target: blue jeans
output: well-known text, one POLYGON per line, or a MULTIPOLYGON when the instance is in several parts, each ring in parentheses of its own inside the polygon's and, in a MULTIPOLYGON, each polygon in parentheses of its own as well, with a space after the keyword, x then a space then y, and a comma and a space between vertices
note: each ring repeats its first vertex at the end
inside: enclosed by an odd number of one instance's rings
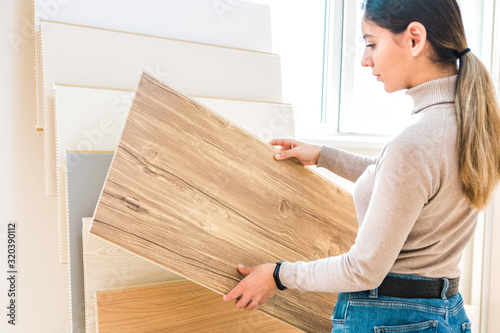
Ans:
MULTIPOLYGON (((471 332, 471 326, 463 306, 463 300, 460 294, 454 296, 450 298, 446 298, 445 294, 448 287, 447 278, 440 298, 429 299, 401 298, 378 295, 378 289, 351 293, 339 293, 337 303, 331 317, 333 325, 332 333, 341 332, 361 333, 366 332, 378 333, 383 332, 417 332, 421 333, 432 332, 452 332, 456 333, 465 332, 471 332)), ((435 280, 416 276, 388 274, 395 277, 420 280, 435 280)))

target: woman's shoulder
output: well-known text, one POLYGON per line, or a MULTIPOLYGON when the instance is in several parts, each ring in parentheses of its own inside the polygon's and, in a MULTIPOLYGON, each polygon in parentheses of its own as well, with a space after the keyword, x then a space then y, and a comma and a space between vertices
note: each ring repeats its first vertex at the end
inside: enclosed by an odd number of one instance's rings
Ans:
POLYGON ((427 149, 439 148, 447 139, 455 139, 457 125, 454 104, 441 104, 423 110, 418 113, 413 115, 410 123, 390 141, 393 145, 401 149, 409 148, 410 147, 427 149))
POLYGON ((386 146, 382 152, 381 156, 396 158, 402 163, 423 163, 427 162, 433 164, 440 158, 443 153, 449 153, 450 148, 452 151, 456 145, 456 118, 452 104, 448 105, 440 105, 424 110, 413 116, 412 122, 393 138, 386 146))

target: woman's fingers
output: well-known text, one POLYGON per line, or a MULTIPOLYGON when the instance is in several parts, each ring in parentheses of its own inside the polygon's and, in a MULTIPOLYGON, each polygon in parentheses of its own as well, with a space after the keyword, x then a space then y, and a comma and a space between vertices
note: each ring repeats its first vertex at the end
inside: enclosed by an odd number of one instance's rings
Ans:
POLYGON ((283 160, 292 157, 297 157, 298 151, 298 150, 294 148, 295 149, 285 150, 284 150, 275 154, 275 159, 278 160, 283 160))
POLYGON ((240 299, 239 299, 235 302, 235 306, 240 309, 247 309, 247 307, 249 308, 252 302, 252 299, 244 295, 242 295, 240 299))
POLYGON ((237 302, 241 300, 243 286, 240 283, 228 293, 224 295, 223 300, 226 302, 230 302, 234 300, 237 300, 237 302))
POLYGON ((277 146, 281 146, 282 150, 286 150, 294 148, 297 142, 296 140, 288 138, 275 138, 277 139, 272 139, 269 143, 272 145, 277 146))
MULTIPOLYGON (((239 303, 243 297, 243 292, 245 288, 245 283, 240 282, 239 284, 223 297, 224 301, 229 302, 234 300, 238 301, 235 303, 239 303)), ((242 274, 246 275, 250 274, 253 270, 255 268, 251 267, 246 267, 240 264, 239 263, 238 268, 238 269, 242 274)))
POLYGON ((304 165, 313 165, 317 164, 321 151, 322 147, 317 145, 310 144, 292 139, 281 138, 277 138, 270 141, 271 144, 281 146, 281 150, 279 152, 275 153, 274 158, 277 160, 284 160, 293 157, 295 158, 304 165))
POLYGON ((253 267, 245 267, 241 265, 238 266, 239 271, 246 276, 243 280, 238 283, 232 290, 223 297, 224 301, 229 302, 235 300, 235 304, 237 308, 249 310, 255 309, 268 300, 278 291, 273 278, 273 273, 275 264, 265 264, 253 267))
POLYGON ((272 145, 282 146, 286 144, 286 143, 290 141, 290 139, 280 138, 274 138, 276 139, 272 139, 269 143, 272 145))
POLYGON ((261 304, 260 302, 252 299, 244 308, 244 310, 248 310, 247 311, 251 310, 255 310, 259 308, 261 304))
POLYGON ((240 264, 238 266, 238 270, 244 275, 249 275, 254 269, 254 267, 246 267, 240 264))

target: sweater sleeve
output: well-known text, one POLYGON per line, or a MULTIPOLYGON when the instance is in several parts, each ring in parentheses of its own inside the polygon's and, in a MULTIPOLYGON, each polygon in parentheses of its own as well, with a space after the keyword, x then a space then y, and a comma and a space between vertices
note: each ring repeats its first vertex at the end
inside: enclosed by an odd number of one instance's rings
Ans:
POLYGON ((326 146, 323 146, 317 165, 319 167, 323 167, 344 178, 353 182, 355 182, 368 166, 373 164, 376 162, 376 158, 372 158, 355 154, 339 149, 326 146))
MULTIPOLYGON (((439 156, 433 154, 432 149, 424 144, 419 144, 404 139, 388 144, 374 167, 373 190, 366 193, 355 193, 355 199, 360 196, 362 201, 368 202, 368 206, 362 219, 356 240, 349 252, 342 255, 309 262, 283 263, 280 272, 280 278, 285 286, 305 291, 340 292, 350 292, 373 289, 379 286, 394 264, 411 230, 423 207, 436 190, 436 183, 432 180, 439 177, 438 167, 439 156)), ((363 174, 357 182, 366 181, 363 174)))

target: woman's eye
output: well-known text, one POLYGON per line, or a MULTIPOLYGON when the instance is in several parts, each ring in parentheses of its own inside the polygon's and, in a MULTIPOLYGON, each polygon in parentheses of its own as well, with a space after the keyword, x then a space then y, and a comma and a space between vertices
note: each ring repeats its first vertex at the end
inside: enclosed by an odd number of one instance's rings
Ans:
POLYGON ((366 47, 368 48, 372 48, 376 45, 374 44, 367 44, 366 47))

